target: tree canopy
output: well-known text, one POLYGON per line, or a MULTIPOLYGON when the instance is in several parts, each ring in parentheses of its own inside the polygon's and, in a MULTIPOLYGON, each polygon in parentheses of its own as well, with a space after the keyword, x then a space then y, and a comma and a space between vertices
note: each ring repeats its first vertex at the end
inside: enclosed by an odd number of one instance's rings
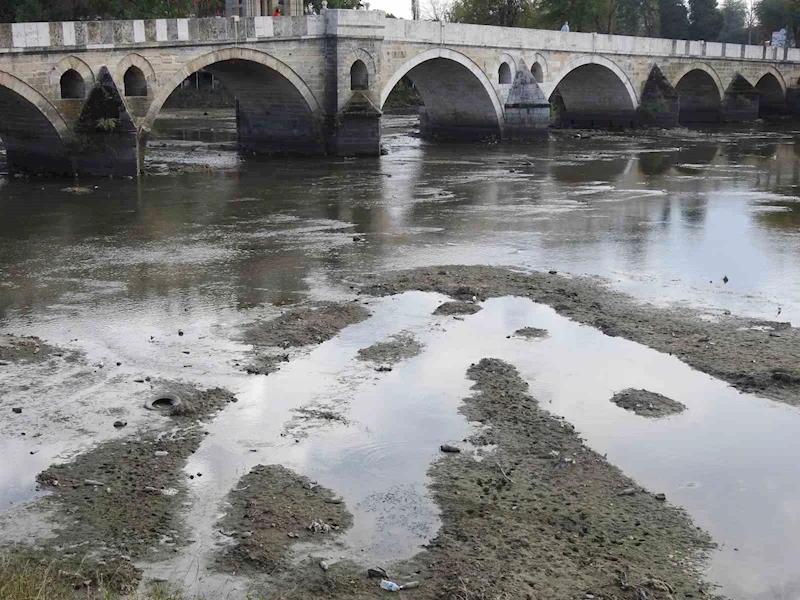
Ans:
POLYGON ((94 18, 119 19, 162 18, 196 16, 210 16, 224 13, 225 0, 0 0, 0 22, 81 20, 94 18))
POLYGON ((695 40, 716 41, 722 28, 723 22, 722 12, 716 7, 716 0, 689 0, 689 35, 691 39, 695 40))

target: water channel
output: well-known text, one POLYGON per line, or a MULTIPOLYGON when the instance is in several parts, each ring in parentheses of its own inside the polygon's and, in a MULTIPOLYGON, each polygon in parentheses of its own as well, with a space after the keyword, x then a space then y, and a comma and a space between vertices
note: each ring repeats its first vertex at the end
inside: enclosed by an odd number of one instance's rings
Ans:
MULTIPOLYGON (((149 176, 136 180, 83 180, 78 194, 62 181, 0 179, 0 324, 4 330, 37 335, 55 344, 80 348, 90 361, 119 360, 118 379, 143 371, 169 378, 176 370, 202 384, 229 387, 242 400, 211 423, 208 437, 187 468, 207 475, 192 484, 192 523, 203 523, 184 557, 155 570, 174 579, 212 543, 213 519, 223 495, 256 463, 280 462, 340 493, 357 518, 345 546, 385 560, 408 556, 437 532, 438 508, 426 497, 425 474, 441 437, 460 440, 470 429, 456 409, 469 388, 464 369, 486 355, 515 363, 543 406, 577 426, 592 447, 643 485, 665 493, 720 543, 706 576, 730 597, 766 600, 800 597, 797 558, 799 481, 793 462, 800 449, 800 409, 743 394, 669 356, 574 323, 524 298, 487 300, 481 313, 466 322, 430 318, 443 297, 415 292, 373 301, 373 316, 270 377, 231 375, 228 365, 248 349, 232 332, 246 321, 307 298, 337 298, 344 293, 337 283, 359 274, 435 264, 491 264, 605 277, 617 288, 654 304, 702 307, 711 318, 724 312, 800 323, 800 128, 755 126, 750 129, 687 133, 682 137, 560 134, 549 142, 526 146, 429 144, 411 134, 412 118, 390 117, 384 123, 385 156, 373 159, 282 159, 238 156, 225 145, 233 138, 231 120, 165 119, 148 155, 149 176), (414 331, 426 350, 384 378, 352 360, 357 350, 402 330, 414 331), (622 387, 645 387, 683 402, 690 410, 674 418, 648 423, 608 403, 609 395, 622 387), (280 437, 295 407, 309 405, 346 404, 348 425, 323 428, 297 442, 280 437), (196 345, 189 369, 170 336, 179 324, 196 345), (532 325, 550 330, 549 339, 535 343, 505 337, 517 328, 532 325), (165 340, 155 358, 148 336, 165 340)), ((75 382, 63 380, 50 402, 89 413, 36 441, 36 453, 5 430, 0 439, 0 472, 0 510, 35 496, 32 474, 108 435, 92 415, 101 401, 75 382)), ((125 402, 119 390, 106 403, 125 402)))

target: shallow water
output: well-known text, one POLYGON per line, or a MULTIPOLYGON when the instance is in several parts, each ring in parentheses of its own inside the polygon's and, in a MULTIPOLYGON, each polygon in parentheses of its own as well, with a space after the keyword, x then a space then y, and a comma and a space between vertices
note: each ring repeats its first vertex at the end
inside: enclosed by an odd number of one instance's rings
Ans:
MULTIPOLYGON (((669 357, 577 325, 523 299, 495 299, 463 322, 429 316, 441 298, 423 293, 371 302, 375 315, 267 378, 231 374, 232 363, 248 349, 234 338, 240 324, 270 311, 261 306, 336 295, 335 282, 352 274, 428 264, 479 263, 602 275, 619 288, 656 303, 676 302, 797 323, 800 318, 800 205, 797 194, 800 154, 794 133, 747 132, 704 140, 570 138, 526 147, 429 145, 395 128, 383 138, 389 154, 379 159, 244 159, 209 146, 153 148, 151 163, 213 166, 210 171, 148 177, 138 181, 94 180, 85 196, 61 191, 69 182, 0 180, 0 320, 3 330, 39 335, 49 341, 83 351, 91 364, 104 360, 106 369, 89 380, 54 382, 52 397, 23 399, 62 406, 64 423, 2 423, 0 477, 2 506, 33 496, 33 475, 57 457, 65 457, 94 440, 130 433, 107 430, 99 401, 120 408, 132 427, 148 425, 133 376, 176 377, 235 390, 242 401, 223 412, 187 469, 205 474, 193 483, 192 522, 203 523, 186 557, 200 557, 214 540, 213 521, 220 499, 253 464, 278 460, 340 493, 357 518, 344 549, 326 549, 331 555, 363 553, 368 561, 410 554, 437 531, 437 510, 425 495, 424 474, 440 443, 465 437, 470 429, 455 410, 470 387, 464 376, 468 364, 488 355, 511 360, 531 383, 534 396, 578 427, 592 446, 641 483, 685 508, 723 547, 714 557, 709 575, 734 597, 775 599, 800 595, 794 542, 800 532, 792 461, 797 452, 798 410, 741 394, 669 357), (353 357, 356 351, 408 327, 427 345, 423 354, 390 373, 379 374, 353 357), (633 386, 660 392, 688 405, 684 414, 654 423, 629 414, 607 401, 615 390, 633 386), (295 408, 314 402, 341 406, 349 424, 284 432, 295 408), (550 329, 550 339, 533 342, 504 337, 516 328, 531 325, 550 329), (181 351, 192 344, 190 367, 181 351)), ((194 140, 193 127, 176 127, 164 137, 194 140)), ((178 574, 182 564, 159 566, 178 574)))

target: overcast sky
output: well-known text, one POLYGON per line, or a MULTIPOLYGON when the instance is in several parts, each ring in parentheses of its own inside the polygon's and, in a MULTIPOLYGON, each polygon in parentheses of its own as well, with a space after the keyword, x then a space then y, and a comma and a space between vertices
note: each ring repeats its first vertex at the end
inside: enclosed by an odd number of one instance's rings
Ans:
MULTIPOLYGON (((382 10, 392 14, 400 18, 411 19, 411 0, 364 0, 370 3, 370 10, 382 10)), ((421 0, 420 4, 424 6, 425 0, 421 0)))

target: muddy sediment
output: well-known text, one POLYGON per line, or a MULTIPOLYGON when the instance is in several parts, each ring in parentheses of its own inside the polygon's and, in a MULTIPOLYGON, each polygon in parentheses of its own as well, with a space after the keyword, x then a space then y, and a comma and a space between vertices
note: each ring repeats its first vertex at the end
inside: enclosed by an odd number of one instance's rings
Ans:
POLYGON ((471 315, 480 311, 482 307, 472 302, 460 301, 448 301, 436 308, 433 314, 436 315, 444 315, 448 316, 453 315, 471 315))
POLYGON ((389 340, 384 342, 379 342, 368 347, 359 350, 357 357, 361 360, 392 365, 416 356, 422 351, 423 345, 418 341, 414 337, 410 332, 402 332, 396 335, 391 336, 389 340))
MULTIPOLYGON (((53 465, 36 476, 40 487, 53 493, 39 500, 31 509, 44 509, 55 526, 55 537, 47 540, 47 546, 15 547, 12 552, 17 556, 30 555, 53 564, 56 571, 67 577, 83 577, 88 590, 102 588, 117 593, 124 593, 135 589, 141 573, 131 563, 138 559, 157 560, 185 543, 188 533, 182 518, 187 476, 183 471, 187 458, 197 450, 204 436, 196 422, 212 415, 236 397, 223 389, 193 390, 186 385, 172 384, 168 387, 182 399, 181 410, 163 418, 161 425, 173 425, 169 430, 106 442, 66 463, 53 465)), ((202 477, 201 472, 188 477, 202 477)))
POLYGON ((287 552, 293 543, 300 542, 324 541, 335 537, 352 525, 352 516, 341 501, 329 490, 279 465, 258 465, 242 478, 229 494, 227 513, 218 523, 220 531, 234 541, 233 545, 224 549, 217 558, 216 567, 224 571, 261 573, 290 568, 287 552))
POLYGON ((642 389, 634 389, 630 388, 617 393, 611 398, 611 402, 624 409, 633 412, 638 415, 649 418, 659 418, 683 412, 687 407, 679 402, 657 393, 642 389))
POLYGON ((516 330, 513 334, 518 337, 522 337, 530 340, 547 338, 549 335, 548 331, 545 329, 533 327, 527 327, 516 330))
POLYGON ((793 405, 800 405, 800 329, 789 324, 744 318, 721 314, 713 321, 699 318, 705 313, 698 310, 661 308, 637 302, 629 296, 612 290, 599 278, 561 276, 538 272, 522 273, 503 268, 480 266, 448 266, 416 269, 391 273, 383 277, 365 281, 362 293, 384 296, 412 290, 439 292, 460 300, 480 299, 509 295, 522 296, 554 308, 559 314, 599 329, 608 335, 623 337, 677 357, 694 368, 726 381, 741 391, 761 395, 793 405))
POLYGON ((434 495, 442 510, 443 526, 423 560, 419 578, 426 582, 426 598, 455 598, 462 585, 473 597, 546 598, 583 598, 586 593, 601 598, 643 598, 702 597, 705 590, 697 564, 704 551, 713 546, 709 536, 695 528, 686 513, 645 491, 619 497, 619 492, 635 484, 601 456, 585 447, 573 427, 540 409, 514 367, 497 359, 484 359, 470 368, 467 376, 474 381, 475 394, 466 399, 462 411, 468 419, 492 426, 473 437, 473 444, 496 444, 496 450, 479 462, 466 454, 446 455, 431 468, 434 495), (674 594, 659 588, 655 581, 666 582, 674 594), (635 596, 636 588, 642 588, 647 595, 635 596))
MULTIPOLYGON (((465 399, 461 412, 470 420, 486 425, 468 441, 487 450, 479 462, 469 453, 445 454, 430 468, 433 495, 442 512, 442 526, 425 551, 404 562, 385 566, 390 580, 400 583, 419 581, 419 587, 403 594, 425 600, 456 600, 488 598, 535 598, 556 600, 592 597, 605 599, 646 598, 653 600, 711 597, 699 571, 707 551, 715 546, 709 537, 695 526, 685 512, 669 504, 655 489, 652 493, 642 489, 601 456, 587 448, 570 425, 539 408, 514 366, 496 359, 484 359, 470 368, 467 376, 475 382, 473 395, 465 399)), ((311 560, 270 580, 269 590, 277 596, 286 591, 299 598, 366 599, 379 596, 378 579, 368 579, 365 569, 346 562, 334 563, 325 573, 311 560)), ((249 527, 251 519, 242 517, 248 498, 258 490, 250 488, 230 500, 240 504, 232 525, 240 530, 249 527)), ((278 548, 284 547, 283 530, 271 534, 278 548)), ((262 498, 278 497, 274 489, 262 498)), ((299 510, 308 519, 308 510, 299 510)))
POLYGON ((289 355, 282 351, 288 348, 297 348, 324 342, 332 338, 345 327, 365 320, 370 314, 368 310, 356 302, 341 303, 331 302, 319 302, 312 305, 292 309, 269 321, 256 323, 248 327, 243 339, 254 347, 252 359, 243 369, 249 373, 267 375, 279 370, 281 363, 289 361, 289 355))
POLYGON ((64 352, 57 349, 45 343, 40 339, 34 336, 17 336, 13 334, 0 334, 0 363, 7 363, 25 361, 41 361, 46 360, 54 356, 63 356, 64 352))

